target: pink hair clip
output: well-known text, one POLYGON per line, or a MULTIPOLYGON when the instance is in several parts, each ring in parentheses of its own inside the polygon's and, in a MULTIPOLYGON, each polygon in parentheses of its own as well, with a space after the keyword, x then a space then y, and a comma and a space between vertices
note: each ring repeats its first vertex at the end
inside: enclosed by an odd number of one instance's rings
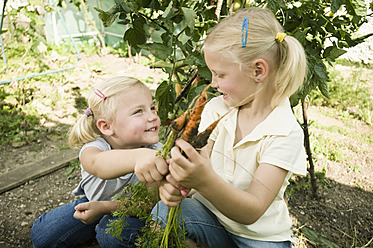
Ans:
POLYGON ((96 95, 104 100, 107 98, 99 89, 95 89, 94 91, 96 95))

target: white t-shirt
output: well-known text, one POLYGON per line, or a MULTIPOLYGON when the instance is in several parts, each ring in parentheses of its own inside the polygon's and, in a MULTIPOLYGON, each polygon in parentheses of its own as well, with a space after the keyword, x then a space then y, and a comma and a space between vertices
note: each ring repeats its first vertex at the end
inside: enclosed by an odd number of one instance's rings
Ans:
MULTIPOLYGON (((265 120, 257 126, 254 130, 235 145, 234 145, 238 108, 229 109, 226 105, 221 97, 216 97, 207 103, 203 113, 199 131, 203 131, 208 125, 221 116, 229 111, 229 112, 219 123, 213 132, 210 137, 214 142, 210 160, 215 171, 219 175, 229 184, 244 191, 248 188, 257 167, 262 163, 272 164, 289 171, 278 194, 274 201, 263 215, 254 223, 250 225, 246 225, 238 223, 228 218, 218 211, 211 203, 198 193, 192 196, 200 201, 214 213, 225 228, 229 232, 242 237, 258 240, 269 241, 282 241, 291 240, 291 221, 286 203, 283 197, 288 181, 292 174, 305 175, 307 167, 305 151, 303 144, 304 135, 302 130, 291 110, 289 99, 285 100, 271 112, 265 120)), ((234 211, 234 205, 231 210, 234 211)))

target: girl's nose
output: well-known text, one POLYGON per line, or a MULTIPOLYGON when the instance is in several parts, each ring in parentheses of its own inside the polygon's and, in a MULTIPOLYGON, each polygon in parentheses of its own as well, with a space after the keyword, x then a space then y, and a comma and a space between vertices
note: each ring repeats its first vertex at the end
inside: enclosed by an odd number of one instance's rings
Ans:
POLYGON ((149 121, 153 121, 157 119, 158 117, 156 113, 151 112, 148 118, 149 121))

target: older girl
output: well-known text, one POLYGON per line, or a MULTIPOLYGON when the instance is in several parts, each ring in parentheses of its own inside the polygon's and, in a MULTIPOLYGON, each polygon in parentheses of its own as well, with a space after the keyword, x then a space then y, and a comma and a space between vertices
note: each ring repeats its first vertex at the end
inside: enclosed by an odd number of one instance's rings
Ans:
POLYGON ((306 73, 306 57, 303 48, 295 38, 285 34, 283 29, 270 10, 258 8, 249 8, 238 12, 222 20, 208 36, 204 44, 204 54, 206 63, 212 73, 213 81, 212 85, 222 94, 208 103, 202 116, 201 129, 229 111, 214 130, 206 147, 199 153, 188 143, 180 139, 176 141, 176 146, 171 150, 170 173, 160 189, 160 193, 163 203, 158 203, 161 210, 157 218, 163 223, 167 214, 167 206, 176 206, 184 196, 185 188, 195 189, 198 193, 182 201, 182 210, 188 238, 206 247, 291 247, 292 234, 290 218, 284 195, 289 179, 293 173, 306 175, 306 159, 303 144, 303 132, 292 112, 289 97, 302 86, 306 73), (187 158, 182 155, 181 150, 185 152, 187 158))

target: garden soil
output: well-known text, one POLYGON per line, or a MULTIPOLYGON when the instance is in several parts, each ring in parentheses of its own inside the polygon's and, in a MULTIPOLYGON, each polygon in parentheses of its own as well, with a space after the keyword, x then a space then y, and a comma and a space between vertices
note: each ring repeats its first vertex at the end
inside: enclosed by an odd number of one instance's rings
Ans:
MULTIPOLYGON (((318 199, 315 198, 308 178, 294 178, 295 183, 291 184, 289 188, 288 201, 290 211, 293 221, 297 242, 293 247, 313 247, 312 243, 324 247, 368 247, 373 246, 371 242, 373 234, 373 145, 351 143, 351 146, 356 147, 356 153, 346 154, 351 165, 360 165, 358 173, 351 167, 328 161, 322 157, 316 157, 315 162, 316 171, 324 171, 326 175, 318 180, 318 199)), ((68 166, 41 177, 31 180, 20 186, 0 194, 0 247, 7 248, 20 247, 24 248, 31 247, 30 232, 34 219, 45 212, 76 199, 70 194, 80 181, 80 173, 79 168, 70 172, 68 166)), ((44 126, 35 138, 24 144, 13 144, 12 146, 0 148, 0 174, 6 173, 28 163, 35 162, 59 152, 61 148, 66 147, 66 134, 73 121, 63 109, 59 109, 62 113, 55 113, 55 122, 49 120, 45 121, 44 126)), ((82 93, 79 97, 85 97, 83 89, 99 79, 115 75, 122 75, 133 76, 145 81, 151 77, 155 81, 149 86, 154 89, 161 78, 167 78, 162 72, 150 69, 135 62, 131 59, 110 55, 101 56, 95 55, 87 58, 83 55, 82 60, 77 63, 75 71, 67 76, 70 82, 74 82, 76 89, 80 89, 82 93)), ((321 120, 324 125, 344 125, 339 120, 323 115, 325 109, 311 106, 308 110, 309 120, 321 120)), ((373 132, 373 128, 357 121, 353 126, 345 127, 359 133, 373 132)), ((80 247, 100 247, 93 239, 80 247)), ((339 139, 346 139, 343 135, 335 133, 332 135, 340 135, 339 139)), ((77 106, 66 106, 65 110, 76 107, 77 106)))

